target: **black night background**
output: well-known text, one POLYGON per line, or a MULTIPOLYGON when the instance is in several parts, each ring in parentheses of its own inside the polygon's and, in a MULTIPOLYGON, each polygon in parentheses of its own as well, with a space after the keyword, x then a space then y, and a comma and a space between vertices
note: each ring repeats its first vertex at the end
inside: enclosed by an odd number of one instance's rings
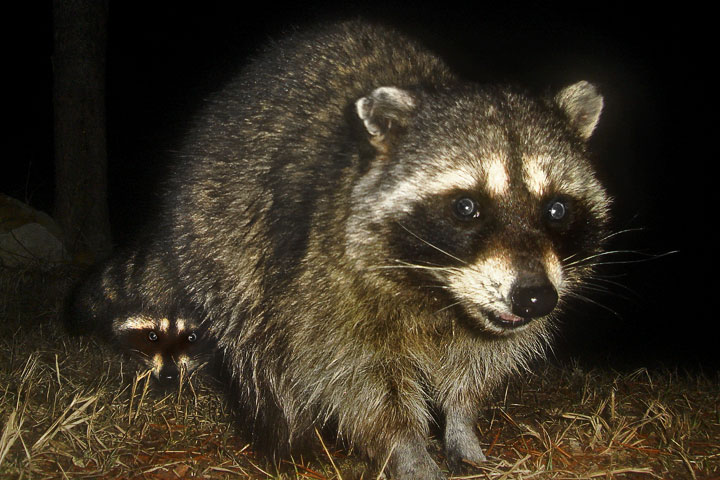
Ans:
MULTIPOLYGON (((607 256, 608 264, 602 273, 610 277, 606 292, 587 292, 596 304, 579 302, 567 313, 555 353, 559 358, 576 357, 596 365, 619 367, 656 366, 718 368, 714 280, 716 267, 714 177, 709 116, 715 102, 713 76, 704 65, 713 62, 709 13, 681 7, 676 11, 640 9, 593 3, 549 7, 543 3, 509 6, 371 2, 362 7, 342 7, 333 3, 298 3, 280 8, 275 2, 250 8, 236 3, 110 2, 107 57, 107 122, 111 218, 115 243, 126 241, 143 224, 144 212, 152 209, 155 188, 173 143, 205 93, 218 86, 262 44, 294 27, 337 18, 362 16, 396 26, 423 39, 463 75, 481 82, 517 83, 540 93, 583 79, 596 83, 605 97, 605 110, 590 144, 604 182, 614 198, 615 231, 624 231, 610 247, 631 252, 607 256)), ((22 30, 11 44, 18 62, 4 73, 14 82, 6 97, 21 104, 10 116, 12 128, 0 178, 0 191, 48 212, 53 212, 52 11, 50 2, 41 2, 21 17, 22 30)))

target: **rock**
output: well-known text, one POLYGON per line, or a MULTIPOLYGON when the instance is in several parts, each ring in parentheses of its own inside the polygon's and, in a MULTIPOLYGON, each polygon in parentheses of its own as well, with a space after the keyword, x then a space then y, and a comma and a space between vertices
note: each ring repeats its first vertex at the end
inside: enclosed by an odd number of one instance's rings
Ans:
POLYGON ((0 194, 0 266, 9 267, 34 266, 48 267, 69 261, 69 256, 61 240, 62 236, 59 228, 50 216, 4 194, 0 194))

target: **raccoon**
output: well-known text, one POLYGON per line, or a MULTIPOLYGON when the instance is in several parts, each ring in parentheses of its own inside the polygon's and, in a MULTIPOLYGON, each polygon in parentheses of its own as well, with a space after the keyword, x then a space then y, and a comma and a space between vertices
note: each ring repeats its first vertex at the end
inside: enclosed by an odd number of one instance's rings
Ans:
POLYGON ((183 303, 164 274, 166 268, 155 259, 148 258, 141 249, 133 248, 117 254, 101 266, 77 287, 70 301, 66 322, 70 332, 77 334, 96 334, 130 358, 143 369, 150 370, 157 385, 165 389, 177 385, 182 375, 188 376, 207 364, 213 363, 214 343, 203 327, 196 312, 182 306, 188 304, 183 303))
POLYGON ((474 424, 484 399, 508 375, 526 368, 530 360, 542 356, 561 309, 587 279, 608 227, 610 201, 588 159, 587 142, 598 122, 604 100, 593 85, 582 80, 548 96, 536 96, 514 87, 477 85, 454 74, 438 56, 404 35, 386 27, 354 20, 297 32, 272 44, 209 99, 183 140, 163 204, 164 220, 146 253, 171 271, 169 282, 198 307, 228 366, 240 410, 257 448, 265 448, 276 460, 314 437, 316 428, 333 425, 339 439, 364 452, 376 468, 387 461, 387 472, 395 479, 446 479, 426 449, 430 427, 436 419, 442 427, 445 452, 451 468, 485 459, 474 424))
POLYGON ((136 362, 144 368, 151 371, 153 377, 160 386, 167 387, 177 385, 182 376, 188 376, 207 363, 209 351, 208 346, 209 339, 204 337, 201 326, 191 320, 179 317, 163 317, 144 314, 137 314, 117 318, 112 321, 112 331, 113 339, 120 347, 122 351, 131 355, 136 362))

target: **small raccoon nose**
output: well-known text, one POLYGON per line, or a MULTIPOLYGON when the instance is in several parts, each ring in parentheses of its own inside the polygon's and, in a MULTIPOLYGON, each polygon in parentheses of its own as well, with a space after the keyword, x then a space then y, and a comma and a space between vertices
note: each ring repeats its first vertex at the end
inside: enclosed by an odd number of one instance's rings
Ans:
POLYGON ((158 380, 162 383, 170 383, 176 381, 177 375, 177 369, 169 367, 166 367, 161 369, 158 375, 158 380))
POLYGON ((175 376, 170 374, 161 374, 158 379, 158 382, 160 385, 167 386, 174 384, 177 380, 175 376))
POLYGON ((557 292, 552 285, 546 282, 539 284, 535 283, 530 285, 518 282, 511 290, 511 304, 513 314, 523 318, 535 318, 550 314, 557 304, 558 298, 557 292))

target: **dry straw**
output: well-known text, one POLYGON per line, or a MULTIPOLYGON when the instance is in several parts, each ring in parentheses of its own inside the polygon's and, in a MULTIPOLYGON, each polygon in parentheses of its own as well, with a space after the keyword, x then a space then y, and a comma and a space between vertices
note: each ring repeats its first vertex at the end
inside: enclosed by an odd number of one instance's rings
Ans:
MULTIPOLYGON (((58 322, 62 295, 73 276, 66 273, 3 272, 0 278, 0 478, 112 478, 175 479, 179 478, 300 479, 381 479, 381 472, 365 472, 361 456, 336 444, 331 437, 321 435, 316 457, 283 462, 281 473, 274 473, 237 432, 236 425, 244 420, 233 418, 220 387, 201 373, 186 379, 182 390, 156 392, 146 372, 138 372, 121 357, 93 339, 68 337, 58 322)), ((616 372, 598 367, 586 370, 577 365, 538 366, 532 376, 508 383, 479 413, 478 432, 489 461, 471 467, 455 479, 511 480, 530 479, 720 479, 720 379, 717 374, 641 370, 616 372)), ((440 446, 434 441, 432 453, 443 466, 440 446)))

